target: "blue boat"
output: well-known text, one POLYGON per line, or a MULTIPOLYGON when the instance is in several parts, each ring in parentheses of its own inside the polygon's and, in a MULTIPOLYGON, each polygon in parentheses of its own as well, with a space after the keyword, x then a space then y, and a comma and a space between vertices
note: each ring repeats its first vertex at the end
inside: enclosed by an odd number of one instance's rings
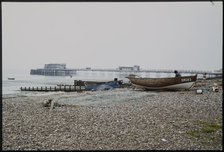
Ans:
POLYGON ((88 81, 84 82, 85 86, 85 89, 88 91, 94 91, 105 90, 109 90, 113 89, 118 88, 121 86, 122 82, 121 80, 119 81, 118 82, 116 78, 114 81, 102 82, 94 82, 88 81))

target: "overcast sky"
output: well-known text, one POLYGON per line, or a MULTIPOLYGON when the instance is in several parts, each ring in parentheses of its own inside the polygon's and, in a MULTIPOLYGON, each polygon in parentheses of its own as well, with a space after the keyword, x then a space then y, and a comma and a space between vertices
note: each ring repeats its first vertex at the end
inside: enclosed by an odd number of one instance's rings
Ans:
POLYGON ((3 48, 2 53, 3 69, 21 69, 42 68, 47 63, 66 63, 68 68, 84 68, 88 67, 97 68, 117 68, 120 66, 129 66, 138 65, 144 69, 167 69, 200 70, 216 70, 222 68, 223 22, 223 11, 222 2, 122 2, 76 2, 66 3, 16 2, 2 2, 2 40, 3 48))

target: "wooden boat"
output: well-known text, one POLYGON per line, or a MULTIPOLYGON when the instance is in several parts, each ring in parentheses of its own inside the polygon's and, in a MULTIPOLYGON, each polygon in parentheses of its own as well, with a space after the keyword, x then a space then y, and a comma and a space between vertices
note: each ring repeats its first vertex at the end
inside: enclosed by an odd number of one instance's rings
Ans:
POLYGON ((133 86, 147 90, 188 90, 193 86, 196 81, 197 77, 197 75, 191 76, 173 77, 165 78, 145 78, 137 77, 133 75, 129 75, 129 76, 125 78, 128 78, 133 86))
POLYGON ((15 78, 8 78, 8 80, 15 80, 15 78))

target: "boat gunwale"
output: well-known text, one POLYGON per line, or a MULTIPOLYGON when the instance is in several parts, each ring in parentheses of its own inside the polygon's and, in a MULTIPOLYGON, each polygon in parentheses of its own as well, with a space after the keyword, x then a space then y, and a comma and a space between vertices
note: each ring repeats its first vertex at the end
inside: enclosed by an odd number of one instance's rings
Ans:
POLYGON ((127 77, 125 78, 132 79, 137 79, 146 80, 150 80, 150 79, 154 80, 159 79, 157 80, 168 79, 166 80, 171 79, 175 79, 188 78, 197 77, 197 75, 192 75, 194 76, 187 76, 175 77, 171 77, 157 78, 152 78, 140 77, 134 78, 136 77, 127 77))

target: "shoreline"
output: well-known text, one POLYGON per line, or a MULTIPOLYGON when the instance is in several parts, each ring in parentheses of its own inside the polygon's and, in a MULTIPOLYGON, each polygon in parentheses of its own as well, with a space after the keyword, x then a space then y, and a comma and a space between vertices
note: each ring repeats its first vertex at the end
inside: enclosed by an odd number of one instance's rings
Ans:
POLYGON ((73 93, 63 93, 35 96, 3 97, 3 141, 2 150, 9 150, 66 150, 141 150, 222 150, 222 96, 223 92, 222 87, 222 79, 218 80, 203 80, 197 81, 196 85, 189 91, 161 92, 155 93, 130 89, 117 89, 109 91, 73 93), (74 101, 74 105, 66 102, 64 106, 56 107, 51 111, 46 107, 42 107, 42 102, 50 98, 57 99, 62 99, 65 101, 74 101), (219 91, 214 93, 211 88, 214 83, 218 83, 219 91), (210 124, 217 126, 204 133, 204 128, 211 128, 210 124), (196 89, 203 89, 203 94, 196 94, 196 89), (85 102, 88 101, 88 104, 82 104, 81 101, 85 102), (114 101, 109 104, 110 101, 114 101))

